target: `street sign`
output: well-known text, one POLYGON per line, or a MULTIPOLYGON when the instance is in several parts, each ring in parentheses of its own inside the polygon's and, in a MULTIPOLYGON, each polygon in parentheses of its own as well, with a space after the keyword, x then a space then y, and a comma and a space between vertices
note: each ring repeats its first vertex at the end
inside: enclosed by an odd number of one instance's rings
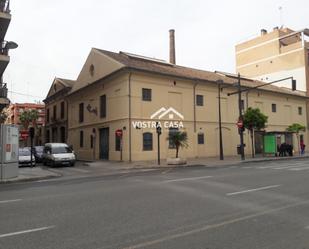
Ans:
POLYGON ((119 137, 122 137, 123 133, 124 132, 120 129, 118 129, 115 131, 115 135, 119 137))

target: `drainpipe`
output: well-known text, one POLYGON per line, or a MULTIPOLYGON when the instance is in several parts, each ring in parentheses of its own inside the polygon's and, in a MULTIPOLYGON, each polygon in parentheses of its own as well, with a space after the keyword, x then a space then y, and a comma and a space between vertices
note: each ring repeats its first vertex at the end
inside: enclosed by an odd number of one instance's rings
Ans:
POLYGON ((248 104, 249 106, 248 101, 248 97, 249 91, 247 91, 246 94, 246 111, 248 108, 248 104))
POLYGON ((67 99, 65 100, 66 106, 66 132, 65 137, 66 139, 66 143, 68 143, 68 126, 69 128, 68 119, 69 118, 68 115, 69 115, 68 112, 68 100, 67 99))
POLYGON ((193 111, 194 119, 194 131, 196 134, 196 88, 198 84, 198 83, 196 80, 193 87, 193 101, 194 113, 193 111))
POLYGON ((133 161, 132 160, 132 145, 131 141, 132 133, 131 127, 132 129, 131 122, 132 124, 131 119, 131 78, 132 74, 130 71, 129 76, 128 83, 128 87, 129 95, 128 93, 129 101, 129 162, 133 161))

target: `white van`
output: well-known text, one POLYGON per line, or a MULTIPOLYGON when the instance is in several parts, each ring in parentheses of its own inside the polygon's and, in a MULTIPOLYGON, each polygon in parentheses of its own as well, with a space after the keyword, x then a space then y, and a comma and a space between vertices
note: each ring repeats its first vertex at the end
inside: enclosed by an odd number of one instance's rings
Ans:
POLYGON ((43 156, 43 164, 51 166, 62 165, 74 166, 76 159, 74 152, 67 144, 63 143, 48 143, 44 145, 43 156))

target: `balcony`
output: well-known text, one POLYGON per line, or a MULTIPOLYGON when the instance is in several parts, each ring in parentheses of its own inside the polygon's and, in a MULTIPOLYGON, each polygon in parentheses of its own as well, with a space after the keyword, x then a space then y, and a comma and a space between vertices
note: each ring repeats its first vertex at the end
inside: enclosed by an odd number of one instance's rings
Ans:
POLYGON ((10 57, 8 55, 8 49, 3 48, 3 45, 1 45, 0 50, 0 77, 2 76, 10 60, 10 57))
POLYGON ((0 12, 4 13, 8 13, 9 15, 10 11, 10 1, 8 0, 0 0, 0 12))
POLYGON ((9 4, 10 6, 10 1, 8 0, 0 0, 0 41, 4 40, 5 35, 7 31, 11 18, 10 9, 9 4))
POLYGON ((5 84, 0 84, 0 111, 2 111, 4 107, 6 107, 10 102, 8 98, 7 97, 8 90, 7 88, 7 84, 3 83, 5 84))

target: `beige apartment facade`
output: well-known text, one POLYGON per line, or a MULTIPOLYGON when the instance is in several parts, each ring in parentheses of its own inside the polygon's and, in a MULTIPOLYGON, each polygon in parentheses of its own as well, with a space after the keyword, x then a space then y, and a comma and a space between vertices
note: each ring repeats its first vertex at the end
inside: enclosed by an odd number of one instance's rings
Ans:
MULTIPOLYGON (((212 157, 219 155, 218 96, 218 82, 229 87, 221 91, 222 126, 224 155, 229 156, 238 154, 236 148, 239 143, 239 136, 236 124, 238 117, 238 102, 236 94, 228 97, 227 93, 237 89, 230 86, 237 81, 236 77, 184 67, 158 60, 122 52, 117 53, 96 49, 92 49, 77 79, 66 97, 68 105, 68 144, 72 145, 78 159, 89 160, 121 160, 128 161, 155 160, 157 156, 157 150, 158 140, 154 124, 159 121, 162 126, 162 134, 160 138, 160 151, 162 159, 175 156, 175 149, 171 148, 167 139, 169 132, 176 128, 187 132, 189 147, 180 151, 180 156, 185 158, 212 157), (115 134, 117 130, 122 130, 122 140, 115 134)), ((307 98, 304 93, 298 91, 294 92, 288 89, 271 86, 265 86, 243 94, 244 108, 251 107, 257 107, 269 117, 266 131, 285 131, 287 127, 293 123, 307 124, 306 104, 307 98)), ((262 85, 260 81, 242 79, 240 83, 248 88, 262 85)), ((249 133, 245 132, 245 153, 250 155, 251 151, 249 133)), ((308 143, 307 131, 304 135, 304 143, 308 143)), ((293 140, 295 150, 297 146, 295 136, 293 140)))
MULTIPOLYGON (((235 49, 236 57, 236 71, 245 76, 251 78, 267 82, 270 82, 291 77, 296 80, 296 89, 304 92, 308 91, 309 87, 309 43, 306 39, 309 35, 309 29, 304 29, 296 31, 288 28, 281 28, 275 27, 272 31, 268 32, 264 29, 261 30, 261 35, 236 45, 235 49)), ((291 78, 277 83, 275 83, 279 86, 291 88, 291 78)))

